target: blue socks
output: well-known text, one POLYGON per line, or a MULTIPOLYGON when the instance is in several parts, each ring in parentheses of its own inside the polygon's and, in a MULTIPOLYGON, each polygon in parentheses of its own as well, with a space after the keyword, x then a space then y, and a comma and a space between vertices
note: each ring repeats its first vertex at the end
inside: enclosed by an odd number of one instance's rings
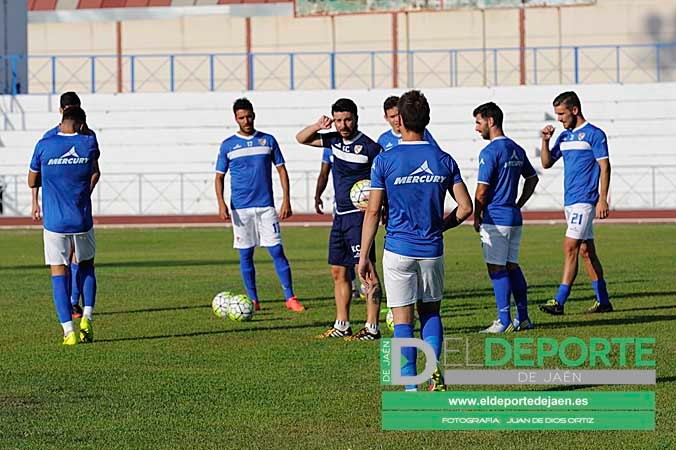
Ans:
POLYGON ((273 263, 286 299, 288 299, 294 296, 291 271, 289 263, 284 253, 283 246, 280 244, 267 248, 269 253, 273 259, 273 263))
POLYGON ((255 274, 255 270, 253 262, 254 247, 239 250, 240 256, 240 269, 245 288, 247 292, 248 297, 254 301, 258 301, 258 297, 256 287, 255 274))
POLYGON ((443 328, 441 318, 439 313, 430 313, 428 314, 420 315, 421 329, 421 335, 422 339, 431 345, 435 352, 437 362, 439 362, 442 348, 443 336, 443 328))
POLYGON ((79 269, 79 264, 72 262, 70 265, 70 301, 73 306, 78 305, 81 291, 78 277, 79 269))
POLYGON ((564 305, 568 298, 570 294, 571 290, 571 286, 566 284, 561 284, 554 298, 560 305, 564 305))
POLYGON ((79 277, 81 282, 84 306, 93 308, 95 304, 97 286, 95 274, 95 269, 93 265, 89 264, 79 268, 79 277))
POLYGON ((516 319, 521 322, 530 318, 528 317, 527 296, 527 282, 519 266, 516 269, 508 270, 510 285, 516 306, 517 310, 516 319))
POLYGON ((592 281, 592 286, 596 295, 597 301, 601 304, 609 304, 609 296, 607 291, 606 284, 604 279, 600 279, 596 281, 592 281))
MULTIPOLYGON (((405 347, 401 349, 402 357, 406 360, 401 369, 401 376, 415 376, 417 373, 417 347, 405 347)), ((413 338, 413 324, 395 324, 394 329, 394 338, 413 338)), ((416 390, 418 386, 414 385, 406 385, 405 390, 416 390)), ((397 368, 399 362, 393 362, 397 368)))
POLYGON ((71 281, 66 275, 58 275, 56 276, 52 276, 53 300, 59 320, 59 322, 63 324, 72 321, 71 310, 71 306, 68 295, 67 283, 71 281))
POLYGON ((511 324, 510 307, 511 288, 509 275, 507 270, 503 269, 496 272, 489 273, 493 286, 498 314, 498 318, 504 326, 511 324))

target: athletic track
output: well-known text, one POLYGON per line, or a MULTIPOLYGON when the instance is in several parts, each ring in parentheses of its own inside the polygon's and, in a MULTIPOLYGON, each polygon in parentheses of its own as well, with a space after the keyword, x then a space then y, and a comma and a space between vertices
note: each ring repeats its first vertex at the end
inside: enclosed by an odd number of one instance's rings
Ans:
MULTIPOLYGON (((215 215, 129 215, 125 216, 100 216, 93 218, 96 228, 139 227, 197 227, 222 226, 222 221, 215 215)), ((639 224, 644 223, 676 223, 676 210, 612 210, 609 219, 594 221, 597 225, 607 223, 639 224)), ((523 213, 525 224, 560 224, 564 223, 563 211, 529 211, 523 213)), ((326 226, 331 224, 332 216, 328 214, 321 215, 315 214, 297 214, 282 223, 286 226, 326 226)), ((42 224, 34 222, 28 217, 0 217, 0 228, 41 228, 42 224)), ((464 224, 472 224, 471 217, 464 224)))

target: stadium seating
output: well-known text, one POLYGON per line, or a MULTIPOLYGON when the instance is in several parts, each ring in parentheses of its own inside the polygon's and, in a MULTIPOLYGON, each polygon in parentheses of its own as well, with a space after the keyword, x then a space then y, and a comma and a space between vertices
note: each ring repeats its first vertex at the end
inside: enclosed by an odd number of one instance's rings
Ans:
MULTIPOLYGON (((296 210, 311 210, 314 185, 322 153, 295 143, 296 131, 330 111, 330 104, 341 95, 355 99, 360 108, 360 129, 374 138, 387 129, 380 106, 391 90, 341 92, 329 91, 281 92, 82 95, 83 106, 88 114, 90 127, 97 132, 102 151, 101 168, 108 178, 113 174, 193 173, 210 180, 221 140, 235 131, 230 107, 235 98, 246 94, 254 104, 257 115, 257 128, 277 136, 296 187, 296 210)), ((617 85, 588 85, 575 87, 583 100, 583 111, 590 121, 604 129, 608 134, 613 164, 619 176, 650 172, 650 168, 676 166, 676 158, 670 145, 671 132, 676 126, 676 90, 663 83, 625 86, 617 85)), ((473 129, 472 109, 480 103, 494 100, 505 110, 505 132, 525 148, 534 165, 538 168, 539 129, 546 123, 553 123, 551 102, 554 96, 566 88, 556 86, 469 88, 426 90, 432 109, 432 119, 429 129, 443 148, 455 157, 472 190, 477 155, 484 143, 473 129)), ((35 143, 45 131, 58 123, 58 96, 3 97, 0 103, 0 165, 5 175, 24 175, 35 143)), ((530 208, 547 209, 560 207, 560 173, 556 182, 540 186, 550 194, 534 201, 530 208)), ((640 200, 625 196, 628 203, 614 206, 621 208, 647 207, 640 200)), ((205 191, 207 197, 201 204, 210 203, 211 191, 205 191)))

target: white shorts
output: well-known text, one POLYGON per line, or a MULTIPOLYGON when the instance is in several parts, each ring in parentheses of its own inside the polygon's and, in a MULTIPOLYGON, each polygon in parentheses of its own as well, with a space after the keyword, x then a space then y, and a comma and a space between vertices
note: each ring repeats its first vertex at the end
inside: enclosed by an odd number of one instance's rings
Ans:
POLYGON ((505 265, 509 262, 514 263, 518 263, 519 251, 522 232, 522 226, 509 226, 489 224, 482 224, 480 228, 480 235, 483 254, 486 263, 497 265, 505 265))
POLYGON ((566 237, 579 240, 590 240, 594 239, 593 230, 593 220, 595 216, 595 205, 584 203, 578 203, 569 206, 565 206, 565 214, 568 227, 566 233, 566 237))
POLYGON ((281 244, 281 232, 278 217, 274 207, 253 207, 255 208, 232 209, 232 220, 234 239, 233 247, 237 249, 243 249, 260 246, 261 247, 270 247, 281 244))
POLYGON ((93 228, 84 233, 72 234, 56 233, 44 229, 43 234, 45 261, 45 265, 69 265, 71 261, 71 252, 74 252, 76 261, 86 261, 95 258, 96 246, 94 230, 93 228))
POLYGON ((402 256, 385 250, 383 256, 383 273, 388 307, 400 307, 414 304, 420 300, 425 303, 438 302, 443 298, 444 270, 444 256, 431 259, 424 259, 402 256))

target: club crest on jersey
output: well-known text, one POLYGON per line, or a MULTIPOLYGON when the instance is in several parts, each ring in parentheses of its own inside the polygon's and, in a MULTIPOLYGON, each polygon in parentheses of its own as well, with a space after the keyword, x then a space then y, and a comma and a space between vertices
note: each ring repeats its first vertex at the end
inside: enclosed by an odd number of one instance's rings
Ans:
POLYGON ((258 142, 260 146, 265 146, 266 144, 266 139, 259 139, 258 142))
POLYGON ((578 140, 583 140, 585 136, 585 133, 584 132, 580 132, 578 135, 578 140))
POLYGON ((355 145, 354 147, 354 151, 357 155, 358 154, 362 151, 363 147, 362 145, 355 145))
POLYGON ((76 151, 74 145, 68 151, 58 158, 52 158, 48 160, 47 165, 61 165, 84 164, 88 163, 89 157, 81 157, 76 151))

